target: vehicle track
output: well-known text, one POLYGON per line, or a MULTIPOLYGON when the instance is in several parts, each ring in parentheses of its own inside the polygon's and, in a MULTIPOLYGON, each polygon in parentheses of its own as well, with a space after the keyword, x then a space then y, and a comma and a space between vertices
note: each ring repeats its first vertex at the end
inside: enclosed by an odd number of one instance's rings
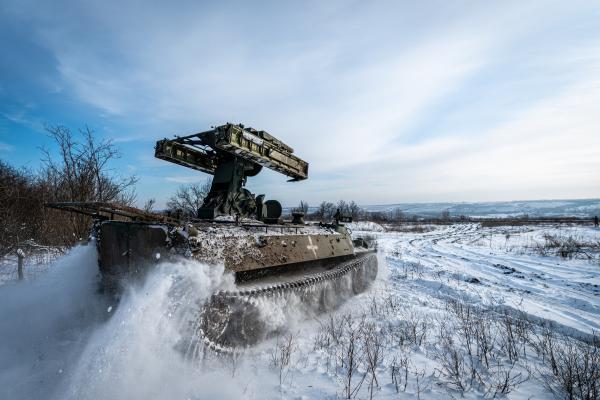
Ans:
POLYGON ((291 296, 298 298, 305 309, 297 312, 309 312, 317 314, 334 309, 350 297, 366 290, 377 277, 377 258, 375 252, 366 252, 329 270, 306 275, 267 286, 254 286, 246 290, 242 288, 236 291, 223 291, 213 294, 203 307, 200 316, 195 320, 192 330, 192 334, 185 350, 186 356, 190 358, 198 358, 204 346, 219 352, 233 352, 255 344, 277 333, 278 329, 269 329, 262 318, 261 309, 270 307, 269 301, 281 304, 287 304, 291 296))

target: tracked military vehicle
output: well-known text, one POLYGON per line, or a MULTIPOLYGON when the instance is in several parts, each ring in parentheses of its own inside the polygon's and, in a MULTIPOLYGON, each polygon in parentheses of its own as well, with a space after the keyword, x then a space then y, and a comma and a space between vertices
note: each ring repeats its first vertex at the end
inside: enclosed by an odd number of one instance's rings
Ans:
POLYGON ((266 200, 264 195, 256 196, 245 188, 247 179, 257 175, 264 166, 285 175, 293 182, 308 179, 308 164, 293 154, 293 149, 264 131, 259 131, 242 125, 226 124, 201 133, 157 141, 155 150, 157 158, 213 175, 210 190, 194 218, 184 218, 176 212, 169 214, 148 213, 134 208, 104 203, 51 203, 49 207, 90 215, 95 221, 100 270, 107 287, 118 287, 123 281, 140 275, 158 261, 174 257, 188 257, 212 265, 224 265, 225 270, 235 276, 235 290, 215 292, 202 308, 192 330, 194 338, 186 351, 193 354, 202 342, 216 349, 223 350, 252 345, 275 333, 262 323, 260 305, 263 300, 285 302, 293 297, 309 311, 320 312, 334 308, 348 297, 366 290, 377 274, 377 259, 373 248, 362 238, 352 238, 344 223, 350 220, 337 213, 334 220, 310 224, 304 222, 302 213, 293 213, 292 221, 282 221, 282 205, 277 200, 266 200))

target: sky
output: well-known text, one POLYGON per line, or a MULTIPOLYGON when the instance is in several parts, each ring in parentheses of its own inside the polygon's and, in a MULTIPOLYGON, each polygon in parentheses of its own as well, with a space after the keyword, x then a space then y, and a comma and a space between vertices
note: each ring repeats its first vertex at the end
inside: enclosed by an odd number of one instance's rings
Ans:
POLYGON ((41 146, 52 146, 43 127, 62 124, 74 132, 88 125, 99 139, 112 140, 122 156, 111 165, 114 174, 138 176, 138 203, 154 197, 161 206, 179 185, 205 181, 210 176, 153 158, 154 144, 158 139, 203 131, 226 122, 242 123, 268 132, 293 147, 296 155, 310 163, 308 181, 288 183, 283 175, 268 171, 248 180, 249 190, 294 206, 301 199, 315 205, 321 201, 354 200, 361 204, 415 202, 598 198, 600 194, 600 2, 594 1, 218 1, 58 1, 2 0, 0 10, 0 159, 17 167, 40 168, 41 146))

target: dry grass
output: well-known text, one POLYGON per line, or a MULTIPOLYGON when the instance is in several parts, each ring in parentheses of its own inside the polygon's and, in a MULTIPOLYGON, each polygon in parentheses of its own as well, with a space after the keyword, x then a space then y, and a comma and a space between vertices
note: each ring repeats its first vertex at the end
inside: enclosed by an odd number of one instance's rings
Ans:
POLYGON ((500 312, 460 300, 446 300, 444 309, 433 315, 405 305, 402 300, 390 294, 383 298, 374 296, 365 310, 358 314, 329 315, 322 323, 313 337, 313 350, 321 354, 329 373, 338 380, 341 398, 376 398, 379 388, 386 384, 398 393, 407 392, 417 398, 433 387, 445 388, 450 396, 459 397, 470 391, 486 398, 504 397, 533 377, 541 381, 557 398, 600 399, 600 339, 595 335, 587 342, 553 331, 551 326, 532 321, 523 312, 509 311, 500 312), (424 354, 433 361, 425 367, 413 360, 421 358, 424 354))
POLYGON ((572 236, 559 236, 547 234, 543 235, 544 242, 535 244, 533 250, 537 253, 544 256, 551 255, 555 255, 567 259, 579 258, 591 260, 600 259, 600 241, 588 241, 572 236))

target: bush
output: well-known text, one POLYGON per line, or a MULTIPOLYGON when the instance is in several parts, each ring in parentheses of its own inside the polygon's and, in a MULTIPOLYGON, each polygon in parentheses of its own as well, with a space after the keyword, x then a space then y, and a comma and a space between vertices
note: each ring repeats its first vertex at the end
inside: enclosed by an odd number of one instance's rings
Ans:
POLYGON ((547 234, 543 235, 544 243, 536 243, 534 250, 541 255, 556 255, 562 258, 569 259, 575 258, 594 259, 594 253, 600 250, 600 242, 586 242, 581 239, 575 238, 572 236, 564 237, 547 234))
POLYGON ((32 242, 49 245, 71 245, 81 238, 86 237, 90 231, 92 220, 86 216, 70 214, 45 208, 43 203, 50 202, 75 201, 89 201, 112 202, 129 205, 135 200, 134 186, 137 181, 135 176, 121 177, 113 173, 109 168, 110 162, 119 157, 119 153, 110 141, 96 140, 92 131, 87 128, 79 132, 81 140, 77 141, 67 128, 60 126, 45 128, 58 149, 58 158, 52 157, 50 149, 43 149, 42 169, 36 173, 26 170, 18 170, 0 161, 0 255, 5 255, 27 242, 32 242))
POLYGON ((536 350, 543 358, 548 369, 542 372, 542 377, 548 389, 558 398, 594 400, 600 399, 600 338, 595 333, 588 343, 569 337, 557 337, 551 329, 546 328, 542 333, 535 344, 536 350))

